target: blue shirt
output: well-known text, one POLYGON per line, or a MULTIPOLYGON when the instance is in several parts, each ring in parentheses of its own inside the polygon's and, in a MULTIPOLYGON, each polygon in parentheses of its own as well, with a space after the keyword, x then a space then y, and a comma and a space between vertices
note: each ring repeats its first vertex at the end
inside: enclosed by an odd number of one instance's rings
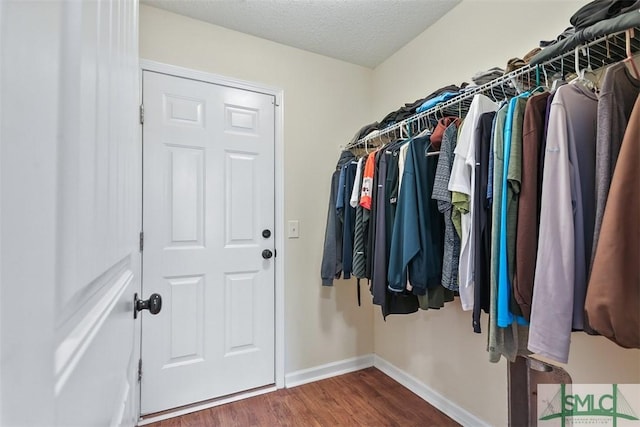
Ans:
POLYGON ((426 101, 420 106, 416 110, 416 112, 419 113, 427 110, 435 106, 440 103, 452 98, 459 94, 455 92, 445 92, 433 98, 426 101))
POLYGON ((529 96, 529 92, 525 92, 513 98, 509 102, 504 130, 504 166, 502 176, 502 186, 503 190, 501 196, 500 213, 500 231, 499 250, 498 273, 497 312, 497 326, 502 327, 507 327, 512 324, 514 320, 523 325, 527 324, 527 320, 520 316, 515 316, 510 312, 509 304, 511 296, 512 282, 508 269, 507 252, 507 193, 509 162, 511 147, 512 128, 513 124, 515 106, 518 98, 529 96))

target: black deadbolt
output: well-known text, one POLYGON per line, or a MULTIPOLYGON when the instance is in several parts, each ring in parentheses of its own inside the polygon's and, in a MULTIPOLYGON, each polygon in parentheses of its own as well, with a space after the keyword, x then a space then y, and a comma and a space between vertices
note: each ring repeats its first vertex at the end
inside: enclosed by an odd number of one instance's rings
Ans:
POLYGON ((150 313, 154 315, 158 314, 161 310, 162 306, 162 299, 160 294, 154 293, 150 296, 148 300, 144 300, 138 299, 137 292, 134 296, 134 318, 137 318, 137 312, 144 310, 149 310, 150 313))
POLYGON ((269 238, 271 235, 271 231, 268 229, 266 229, 262 231, 262 236, 265 238, 269 238))

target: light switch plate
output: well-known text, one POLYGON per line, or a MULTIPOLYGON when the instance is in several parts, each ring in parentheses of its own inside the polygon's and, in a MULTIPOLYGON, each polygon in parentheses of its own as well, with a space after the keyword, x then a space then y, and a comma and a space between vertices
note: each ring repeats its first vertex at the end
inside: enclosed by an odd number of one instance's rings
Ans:
POLYGON ((288 223, 288 238, 299 238, 299 221, 297 220, 289 220, 288 223))

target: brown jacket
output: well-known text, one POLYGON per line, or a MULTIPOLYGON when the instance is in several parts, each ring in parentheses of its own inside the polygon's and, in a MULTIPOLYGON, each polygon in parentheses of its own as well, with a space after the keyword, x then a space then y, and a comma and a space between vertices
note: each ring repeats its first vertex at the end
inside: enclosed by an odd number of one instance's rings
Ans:
POLYGON ((545 130, 545 114, 549 93, 545 92, 528 99, 525 111, 523 129, 522 156, 522 171, 519 200, 516 239, 515 269, 514 276, 514 296, 525 318, 529 321, 534 288, 534 278, 536 262, 539 216, 540 209, 538 195, 540 191, 538 187, 539 179, 538 175, 540 151, 545 130))
POLYGON ((623 347, 632 348, 640 348, 640 95, 636 101, 627 126, 618 159, 612 179, 587 292, 585 308, 589 323, 598 332, 623 347))

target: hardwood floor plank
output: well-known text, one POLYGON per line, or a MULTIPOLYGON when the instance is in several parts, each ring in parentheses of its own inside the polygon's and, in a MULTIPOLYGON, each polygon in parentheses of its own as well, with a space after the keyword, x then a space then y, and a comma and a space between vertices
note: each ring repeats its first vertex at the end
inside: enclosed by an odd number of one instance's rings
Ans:
POLYGON ((284 389, 152 424, 149 427, 206 427, 210 426, 233 427, 243 427, 247 426, 266 427, 280 426, 286 427, 365 426, 405 427, 412 426, 459 426, 456 422, 429 404, 394 380, 375 368, 368 368, 363 370, 303 385, 289 389, 284 389))

